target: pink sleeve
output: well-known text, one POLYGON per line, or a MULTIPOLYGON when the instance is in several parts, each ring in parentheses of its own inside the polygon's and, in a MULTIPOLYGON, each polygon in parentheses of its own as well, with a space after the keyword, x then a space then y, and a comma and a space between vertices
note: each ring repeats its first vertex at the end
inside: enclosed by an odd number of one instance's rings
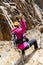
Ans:
POLYGON ((13 29, 12 31, 11 29, 11 34, 14 34, 15 33, 15 29, 13 29))
POLYGON ((22 30, 21 32, 25 32, 26 30, 26 23, 24 19, 21 19, 20 24, 21 22, 22 30))

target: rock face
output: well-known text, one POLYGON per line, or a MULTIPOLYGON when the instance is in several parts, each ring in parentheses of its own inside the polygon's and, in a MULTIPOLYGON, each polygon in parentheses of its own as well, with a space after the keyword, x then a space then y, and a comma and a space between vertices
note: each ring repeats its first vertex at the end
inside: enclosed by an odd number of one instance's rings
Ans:
POLYGON ((11 40, 11 36, 10 31, 7 24, 5 23, 0 23, 0 40, 4 40, 2 41, 7 40, 11 40))
POLYGON ((15 51, 13 45, 11 41, 9 42, 5 41, 7 42, 0 42, 0 64, 3 65, 16 65, 18 60, 20 59, 20 53, 19 55, 18 51, 15 51))
POLYGON ((36 0, 38 1, 35 0, 35 1, 39 6, 42 10, 43 8, 43 0, 36 0))
POLYGON ((35 29, 31 29, 33 30, 28 30, 27 33, 26 33, 28 38, 30 39, 35 38, 36 40, 40 39, 41 35, 40 31, 35 29))
POLYGON ((11 40, 11 36, 8 24, 4 23, 4 20, 2 24, 2 22, 0 22, 0 40, 4 41, 5 40, 11 40))
POLYGON ((42 34, 43 32, 43 25, 39 25, 41 26, 36 26, 36 30, 37 28, 42 34))

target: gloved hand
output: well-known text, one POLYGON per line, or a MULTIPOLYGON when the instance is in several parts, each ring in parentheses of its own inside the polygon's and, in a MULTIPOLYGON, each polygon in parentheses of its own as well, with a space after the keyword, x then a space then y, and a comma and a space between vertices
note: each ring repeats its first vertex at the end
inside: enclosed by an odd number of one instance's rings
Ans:
POLYGON ((20 19, 22 19, 23 16, 20 12, 20 16, 19 14, 18 17, 20 19))

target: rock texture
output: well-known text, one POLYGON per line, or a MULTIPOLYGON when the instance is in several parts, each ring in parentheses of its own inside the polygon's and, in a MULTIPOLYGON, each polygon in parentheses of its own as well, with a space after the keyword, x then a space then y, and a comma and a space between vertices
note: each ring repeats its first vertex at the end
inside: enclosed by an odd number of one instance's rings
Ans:
POLYGON ((35 0, 35 1, 39 6, 42 10, 43 8, 43 0, 36 0, 38 1, 35 0))
POLYGON ((10 42, 6 41, 1 42, 0 40, 0 64, 3 65, 13 65, 17 64, 17 62, 20 58, 20 57, 19 53, 15 51, 11 41, 10 42))

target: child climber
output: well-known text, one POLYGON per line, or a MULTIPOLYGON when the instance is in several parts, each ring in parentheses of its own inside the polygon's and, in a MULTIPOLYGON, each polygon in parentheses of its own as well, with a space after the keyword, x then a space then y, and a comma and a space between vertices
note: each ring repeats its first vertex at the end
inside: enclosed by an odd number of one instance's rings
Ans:
POLYGON ((26 32, 26 23, 24 19, 23 20, 21 13, 20 16, 19 16, 21 20, 20 21, 19 23, 18 21, 14 22, 14 25, 15 27, 12 31, 11 29, 11 34, 15 35, 14 36, 14 37, 16 44, 19 44, 17 45, 18 49, 20 49, 22 52, 22 54, 25 54, 25 50, 32 46, 33 44, 35 49, 35 51, 38 47, 36 39, 33 39, 29 41, 26 37, 24 33, 26 32), (20 26, 21 24, 21 28, 20 26))

